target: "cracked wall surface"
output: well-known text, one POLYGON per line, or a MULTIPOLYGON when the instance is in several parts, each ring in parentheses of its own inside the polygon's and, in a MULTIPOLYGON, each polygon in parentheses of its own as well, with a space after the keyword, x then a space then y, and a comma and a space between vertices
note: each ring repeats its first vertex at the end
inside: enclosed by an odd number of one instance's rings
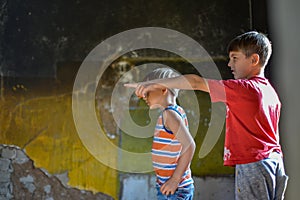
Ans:
POLYGON ((32 200, 36 199, 43 200, 59 200, 63 199, 78 200, 84 199, 99 200, 113 200, 113 198, 109 196, 102 193, 95 193, 95 194, 91 191, 81 190, 64 185, 57 176, 53 175, 49 173, 43 169, 35 167, 33 162, 26 154, 23 150, 16 146, 11 146, 0 144, 0 199, 15 199, 32 200))
MULTIPOLYGON (((101 192, 117 197, 117 172, 102 164, 92 156, 82 144, 76 132, 72 116, 71 101, 71 93, 66 92, 65 88, 51 80, 46 81, 43 79, 40 83, 24 80, 16 80, 21 85, 25 85, 26 90, 18 88, 14 90, 7 86, 6 91, 5 100, 0 102, 1 111, 0 116, 0 143, 7 144, 12 144, 24 149, 29 156, 34 162, 36 167, 43 168, 50 173, 62 178, 64 184, 68 185, 81 189, 90 190, 94 192, 101 192), (43 90, 44 84, 50 84, 49 90, 43 90), (56 89, 58 87, 65 89, 56 89), (38 92, 39 96, 35 96, 38 92)), ((115 152, 107 152, 103 155, 110 156, 113 163, 117 156, 115 152)))

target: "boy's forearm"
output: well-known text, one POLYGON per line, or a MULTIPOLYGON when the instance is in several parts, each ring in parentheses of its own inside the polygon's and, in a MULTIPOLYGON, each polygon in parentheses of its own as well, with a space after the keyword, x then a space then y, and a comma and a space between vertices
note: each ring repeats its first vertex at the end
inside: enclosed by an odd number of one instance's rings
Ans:
POLYGON ((194 154, 195 149, 195 145, 193 144, 192 143, 180 157, 178 161, 177 167, 176 168, 172 176, 173 179, 179 182, 181 179, 181 178, 189 165, 190 164, 194 154))
MULTIPOLYGON (((192 88, 192 90, 199 90, 207 92, 209 92, 208 84, 207 83, 206 79, 201 77, 197 75, 191 74, 186 74, 188 75, 183 75, 183 76, 185 80, 184 82, 188 84, 187 86, 190 87, 185 89, 188 89, 192 88)), ((182 88, 184 89, 186 88, 182 88)))
POLYGON ((161 79, 150 81, 153 83, 161 85, 168 88, 175 88, 185 90, 201 90, 207 92, 209 92, 209 90, 205 79, 197 75, 191 74, 186 74, 188 75, 184 75, 177 77, 165 79, 161 79))
POLYGON ((165 195, 174 194, 180 183, 183 175, 187 169, 192 159, 194 153, 195 145, 194 143, 192 144, 186 148, 186 151, 181 155, 179 159, 175 170, 173 174, 170 178, 169 180, 168 180, 161 186, 160 191, 165 195))
POLYGON ((154 89, 173 88, 185 90, 200 90, 205 92, 209 92, 209 88, 207 82, 207 80, 197 75, 191 74, 186 74, 188 75, 183 75, 178 77, 163 79, 158 79, 144 82, 136 83, 130 83, 124 84, 125 87, 134 88, 135 88, 135 93, 138 97, 143 98, 145 98, 148 92, 154 89))

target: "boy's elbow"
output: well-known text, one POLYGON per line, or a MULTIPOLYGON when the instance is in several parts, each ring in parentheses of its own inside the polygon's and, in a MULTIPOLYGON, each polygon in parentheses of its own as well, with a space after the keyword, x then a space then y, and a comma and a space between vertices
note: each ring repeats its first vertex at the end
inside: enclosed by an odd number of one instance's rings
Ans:
POLYGON ((192 152, 194 152, 196 148, 196 144, 195 144, 194 140, 192 140, 189 147, 190 148, 192 152))

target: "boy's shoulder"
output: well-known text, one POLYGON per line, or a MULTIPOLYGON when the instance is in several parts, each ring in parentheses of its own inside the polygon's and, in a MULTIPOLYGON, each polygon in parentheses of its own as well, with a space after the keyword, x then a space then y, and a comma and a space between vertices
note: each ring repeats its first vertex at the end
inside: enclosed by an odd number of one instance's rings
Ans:
POLYGON ((180 106, 176 104, 175 105, 171 105, 167 107, 163 110, 168 111, 169 111, 177 113, 180 115, 184 114, 185 113, 184 109, 180 106))
POLYGON ((245 87, 245 86, 250 87, 256 87, 260 85, 270 85, 270 83, 268 79, 264 77, 261 77, 255 76, 248 79, 234 79, 222 80, 222 82, 225 86, 228 85, 238 86, 245 87))
POLYGON ((249 79, 237 79, 223 80, 222 83, 225 89, 226 93, 230 92, 230 94, 234 94, 232 93, 239 95, 243 94, 247 95, 252 94, 259 94, 263 92, 270 91, 274 91, 276 92, 274 88, 270 83, 268 79, 264 77, 253 77, 249 79))
POLYGON ((179 120, 186 118, 186 114, 184 110, 181 106, 177 105, 172 105, 167 107, 166 107, 163 112, 162 114, 165 119, 166 120, 170 119, 168 120, 181 119, 179 120))

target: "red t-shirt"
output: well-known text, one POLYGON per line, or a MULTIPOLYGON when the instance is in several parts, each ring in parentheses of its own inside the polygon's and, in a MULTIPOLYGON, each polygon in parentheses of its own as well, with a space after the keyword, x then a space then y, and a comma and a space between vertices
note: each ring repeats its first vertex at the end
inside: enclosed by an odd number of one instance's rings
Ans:
POLYGON ((268 157, 271 152, 275 151, 281 154, 281 148, 279 142, 279 133, 278 126, 280 114, 281 103, 276 92, 267 79, 260 77, 253 77, 250 79, 228 80, 208 80, 209 89, 212 102, 223 102, 227 105, 226 126, 226 132, 224 150, 224 165, 231 166, 238 164, 245 164, 261 160, 268 157))

